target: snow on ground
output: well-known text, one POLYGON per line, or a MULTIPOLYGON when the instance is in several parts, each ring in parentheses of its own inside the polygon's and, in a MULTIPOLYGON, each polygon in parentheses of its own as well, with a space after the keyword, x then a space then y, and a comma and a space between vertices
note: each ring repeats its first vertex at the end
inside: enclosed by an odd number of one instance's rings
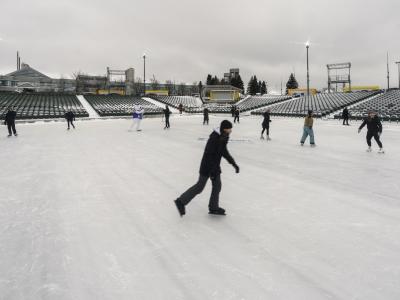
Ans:
MULTIPOLYGON (((67 132, 65 122, 18 125, 20 137, 7 139, 4 126, 0 140, 0 300, 21 299, 250 299, 400 299, 400 203, 399 198, 400 126, 385 124, 382 138, 387 154, 365 153, 364 132, 358 136, 355 122, 349 127, 340 126, 338 122, 317 120, 315 126, 317 148, 298 146, 303 120, 272 119, 271 128, 272 142, 259 141, 261 119, 254 117, 242 118, 240 125, 235 126, 229 148, 242 170, 238 176, 230 165, 223 163, 221 204, 229 214, 223 218, 206 214, 211 183, 188 207, 185 218, 179 217, 172 201, 196 181, 203 148, 212 126, 202 126, 201 116, 176 116, 171 119, 171 129, 164 132, 160 118, 143 120, 143 132, 128 132, 130 120, 100 120, 76 122, 77 130, 67 132)), ((218 124, 223 118, 211 116, 211 123, 218 124)))

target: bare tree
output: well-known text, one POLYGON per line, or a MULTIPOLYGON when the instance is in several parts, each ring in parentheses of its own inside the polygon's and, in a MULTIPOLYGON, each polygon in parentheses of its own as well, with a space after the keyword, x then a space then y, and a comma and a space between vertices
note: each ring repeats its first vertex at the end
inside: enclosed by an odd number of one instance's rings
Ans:
POLYGON ((178 94, 182 96, 186 94, 186 84, 184 83, 180 83, 178 86, 178 94))
POLYGON ((171 95, 175 94, 174 88, 174 84, 172 80, 168 80, 165 82, 165 86, 168 91, 168 94, 171 95))
POLYGON ((153 74, 153 78, 151 78, 151 89, 154 90, 158 90, 160 88, 160 84, 159 83, 156 79, 154 75, 153 74))

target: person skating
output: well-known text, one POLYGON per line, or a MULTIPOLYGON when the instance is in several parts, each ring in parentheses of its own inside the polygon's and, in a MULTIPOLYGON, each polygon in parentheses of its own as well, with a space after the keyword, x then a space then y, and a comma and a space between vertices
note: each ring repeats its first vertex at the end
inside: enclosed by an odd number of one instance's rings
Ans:
POLYGON ((268 123, 273 122, 270 119, 270 109, 267 109, 266 112, 263 113, 263 119, 262 126, 261 139, 264 139, 264 135, 263 137, 264 131, 266 131, 266 134, 267 140, 271 140, 269 136, 269 128, 270 124, 268 123))
POLYGON ((234 105, 231 106, 231 111, 230 109, 232 117, 236 116, 235 115, 235 110, 236 110, 234 105))
POLYGON ((203 113, 203 124, 204 126, 207 122, 207 126, 209 123, 209 110, 208 108, 204 108, 203 113))
POLYGON ((168 129, 170 128, 170 124, 169 120, 171 112, 168 105, 165 106, 167 107, 163 110, 164 112, 165 121, 165 125, 164 129, 168 129))
POLYGON ((183 105, 181 104, 179 104, 178 108, 181 115, 182 115, 183 109, 183 105))
POLYGON ((358 130, 358 133, 360 133, 362 129, 366 124, 367 126, 367 132, 366 139, 368 146, 367 152, 371 152, 372 151, 371 146, 371 141, 372 137, 373 137, 380 148, 378 152, 380 153, 384 153, 383 148, 383 146, 380 140, 380 137, 382 133, 382 125, 380 119, 377 114, 373 111, 369 111, 368 113, 368 117, 364 119, 363 123, 361 125, 358 130))
POLYGON ((240 116, 240 112, 238 108, 236 106, 234 113, 234 123, 236 123, 236 120, 239 124, 240 122, 239 118, 240 116))
POLYGON ((219 128, 214 129, 210 136, 205 148, 201 163, 198 182, 181 195, 180 197, 175 200, 175 204, 181 216, 185 215, 185 207, 194 197, 202 192, 209 178, 211 179, 212 185, 212 190, 209 202, 209 214, 225 215, 225 210, 219 206, 219 194, 221 190, 221 180, 220 176, 221 172, 220 164, 223 156, 235 169, 236 173, 239 173, 239 167, 227 150, 227 144, 229 140, 229 136, 232 131, 232 123, 224 119, 221 123, 219 128))
POLYGON ((349 112, 347 108, 348 107, 345 107, 342 113, 343 123, 343 125, 349 125, 349 112))
POLYGON ((303 135, 301 139, 301 146, 303 146, 305 141, 306 140, 309 135, 310 137, 310 143, 311 147, 315 147, 314 135, 313 128, 313 114, 312 110, 309 110, 304 122, 303 135))
POLYGON ((15 123, 16 117, 16 113, 12 107, 9 107, 8 111, 5 116, 4 123, 4 125, 7 125, 9 134, 8 137, 11 137, 13 132, 15 137, 16 136, 18 135, 16 130, 15 123))
POLYGON ((141 131, 141 129, 140 127, 142 119, 143 119, 144 111, 143 107, 140 105, 136 104, 135 106, 134 104, 133 116, 132 114, 133 120, 130 128, 130 132, 132 130, 135 125, 136 125, 136 131, 141 131))
POLYGON ((65 119, 67 120, 67 124, 68 124, 67 130, 70 130, 70 124, 75 130, 75 127, 73 123, 74 120, 75 122, 75 115, 72 111, 68 111, 65 115, 65 119))

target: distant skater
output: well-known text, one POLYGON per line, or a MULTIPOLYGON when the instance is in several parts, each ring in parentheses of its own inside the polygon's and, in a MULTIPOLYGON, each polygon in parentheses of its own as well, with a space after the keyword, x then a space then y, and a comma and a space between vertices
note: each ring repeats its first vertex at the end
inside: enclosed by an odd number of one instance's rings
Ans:
POLYGON ((135 125, 136 127, 136 131, 141 131, 141 122, 143 118, 144 112, 144 110, 142 106, 137 104, 134 106, 133 116, 132 114, 133 120, 130 128, 130 132, 132 130, 135 125))
POLYGON ((4 125, 7 125, 9 134, 8 137, 11 137, 13 132, 14 136, 18 136, 15 125, 16 115, 16 113, 12 107, 9 107, 8 111, 5 116, 4 123, 4 125))
POLYGON ((349 125, 349 112, 346 106, 343 110, 342 115, 343 121, 343 125, 349 125))
POLYGON ((264 139, 264 135, 263 137, 264 131, 266 131, 266 136, 267 140, 271 140, 269 136, 269 128, 270 124, 268 123, 273 122, 270 119, 270 109, 267 109, 267 111, 263 113, 263 119, 262 126, 261 139, 264 139))
POLYGON ((220 127, 215 129, 211 134, 207 143, 205 149, 201 163, 198 182, 191 187, 178 198, 174 201, 181 217, 185 214, 185 207, 194 197, 202 192, 208 180, 211 179, 212 185, 212 189, 209 204, 209 214, 225 215, 225 210, 219 206, 219 194, 221 190, 221 172, 220 163, 223 156, 235 169, 236 173, 239 173, 239 167, 227 150, 227 144, 229 140, 229 136, 232 131, 232 123, 226 120, 221 122, 220 127))
POLYGON ((240 123, 239 116, 240 118, 240 112, 238 108, 236 106, 234 113, 234 123, 240 123))
POLYGON ((181 104, 180 103, 178 107, 180 114, 181 115, 182 115, 183 109, 183 105, 181 104))
POLYGON ((70 124, 75 130, 75 127, 73 123, 74 120, 75 122, 75 115, 71 110, 69 111, 65 114, 65 119, 67 120, 67 124, 68 124, 67 130, 70 130, 70 124))
POLYGON ((171 112, 168 105, 165 106, 167 107, 163 110, 164 112, 165 121, 165 125, 164 129, 168 129, 170 128, 170 124, 169 120, 171 112))
POLYGON ((204 108, 203 113, 203 124, 204 126, 207 122, 207 126, 209 123, 209 110, 208 108, 204 108))
POLYGON ((231 111, 230 109, 232 117, 236 116, 235 115, 235 107, 233 104, 231 107, 231 111))
POLYGON ((309 110, 304 122, 303 135, 301 139, 301 146, 303 146, 305 141, 306 140, 309 135, 310 137, 310 143, 311 147, 315 147, 314 135, 313 128, 313 114, 312 110, 309 110))
POLYGON ((371 152, 372 151, 371 144, 371 140, 373 136, 375 140, 379 147, 380 148, 378 152, 380 153, 384 153, 382 142, 380 141, 380 137, 382 133, 382 125, 380 119, 377 114, 373 111, 369 111, 368 113, 368 117, 364 119, 363 123, 361 125, 358 130, 358 133, 360 133, 362 129, 366 124, 367 126, 367 132, 366 139, 368 146, 367 152, 371 152))

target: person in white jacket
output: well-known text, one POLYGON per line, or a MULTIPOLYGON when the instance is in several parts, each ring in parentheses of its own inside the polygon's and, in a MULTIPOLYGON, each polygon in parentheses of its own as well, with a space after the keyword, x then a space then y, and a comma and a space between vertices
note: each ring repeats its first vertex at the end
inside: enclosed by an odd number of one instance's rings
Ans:
POLYGON ((141 131, 141 129, 140 127, 142 119, 143 119, 144 111, 143 107, 141 105, 135 104, 137 105, 134 105, 133 117, 133 121, 130 128, 130 130, 131 132, 133 128, 136 124, 136 131, 141 131))

